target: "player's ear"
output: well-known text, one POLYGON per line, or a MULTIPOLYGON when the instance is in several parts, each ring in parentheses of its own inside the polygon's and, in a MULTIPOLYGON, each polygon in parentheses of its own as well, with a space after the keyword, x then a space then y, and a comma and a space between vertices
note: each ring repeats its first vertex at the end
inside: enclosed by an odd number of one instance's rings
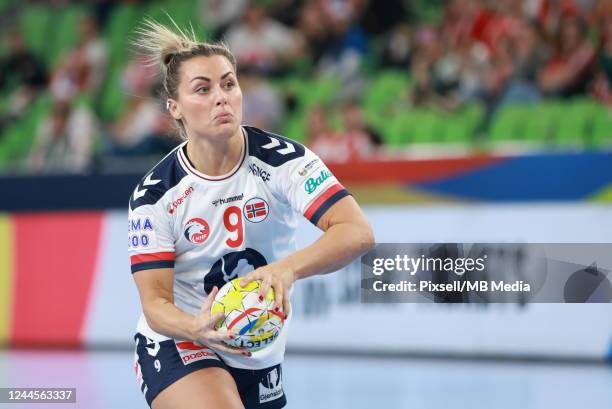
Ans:
POLYGON ((180 111, 180 108, 175 100, 168 98, 166 102, 166 107, 171 116, 175 119, 178 120, 182 119, 182 115, 180 111))

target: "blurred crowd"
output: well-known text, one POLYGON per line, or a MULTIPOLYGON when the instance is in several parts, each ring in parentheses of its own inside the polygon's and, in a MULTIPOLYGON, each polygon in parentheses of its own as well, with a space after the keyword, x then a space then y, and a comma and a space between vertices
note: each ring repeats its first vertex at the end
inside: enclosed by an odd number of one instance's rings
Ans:
MULTIPOLYGON (((486 111, 484 129, 498 108, 509 103, 534 103, 547 97, 564 98, 587 96, 603 104, 612 105, 612 0, 383 0, 280 0, 258 1, 236 0, 202 0, 192 24, 204 24, 211 32, 212 39, 224 41, 237 57, 244 104, 244 123, 281 133, 284 118, 296 109, 293 92, 275 85, 279 78, 327 77, 341 84, 332 105, 314 105, 307 111, 307 144, 327 162, 343 162, 372 159, 384 155, 383 137, 367 125, 360 101, 369 81, 380 69, 392 69, 407 73, 412 78, 398 109, 422 107, 452 112, 469 103, 482 103, 486 111), (422 13, 423 6, 438 11, 433 18, 422 13), (340 122, 330 126, 334 114, 340 122)), ((94 167, 96 154, 116 158, 163 154, 178 142, 172 135, 174 127, 157 99, 159 82, 153 70, 135 57, 122 68, 121 85, 127 99, 126 108, 108 124, 99 119, 95 103, 108 76, 108 46, 103 35, 113 10, 123 1, 91 1, 91 13, 80 21, 77 43, 53 66, 47 66, 27 46, 17 26, 3 24, 4 51, 0 58, 0 92, 5 102, 0 118, 0 131, 19 119, 27 108, 43 93, 51 95, 52 106, 36 131, 35 141, 24 163, 31 172, 84 172, 94 167)), ((69 1, 53 1, 54 7, 65 7, 69 1)))

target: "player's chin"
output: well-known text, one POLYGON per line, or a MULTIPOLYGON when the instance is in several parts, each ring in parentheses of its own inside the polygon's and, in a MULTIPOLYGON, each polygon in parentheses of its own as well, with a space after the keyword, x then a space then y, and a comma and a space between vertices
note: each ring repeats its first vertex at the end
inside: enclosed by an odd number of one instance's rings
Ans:
POLYGON ((225 121, 223 122, 218 122, 213 124, 210 134, 214 135, 215 139, 230 139, 237 131, 239 126, 237 122, 233 121, 225 121))

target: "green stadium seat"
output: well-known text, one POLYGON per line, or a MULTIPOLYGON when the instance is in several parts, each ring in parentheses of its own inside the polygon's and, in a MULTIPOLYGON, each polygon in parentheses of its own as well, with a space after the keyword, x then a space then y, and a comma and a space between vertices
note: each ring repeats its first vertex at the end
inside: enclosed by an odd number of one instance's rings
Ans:
POLYGON ((595 112, 597 105, 595 101, 586 99, 576 99, 566 104, 560 117, 559 116, 558 129, 555 141, 557 145, 562 145, 583 146, 590 138, 590 133, 593 121, 596 114, 595 112))
POLYGON ((110 68, 101 97, 100 103, 97 107, 98 113, 103 121, 111 121, 116 120, 125 105, 125 95, 121 86, 121 78, 123 67, 121 64, 116 63, 110 68))
POLYGON ((409 85, 409 77, 402 72, 389 70, 375 74, 375 77, 365 91, 363 103, 367 110, 372 110, 382 112, 390 102, 396 100, 407 92, 409 85))
POLYGON ((554 139, 559 121, 559 117, 562 115, 563 107, 562 103, 555 101, 543 101, 534 105, 529 105, 526 115, 524 126, 522 133, 522 139, 534 142, 541 142, 547 144, 554 139))
POLYGON ((19 166, 28 155, 35 140, 39 125, 49 111, 51 104, 51 100, 49 96, 41 96, 31 105, 19 122, 11 127, 5 136, 0 150, 3 152, 3 157, 0 161, 4 160, 5 164, 9 164, 13 167, 19 166))
POLYGON ((139 15, 139 11, 138 6, 127 4, 125 5, 117 6, 113 12, 106 30, 106 36, 109 46, 109 63, 113 64, 121 61, 125 62, 127 59, 128 42, 132 35, 132 31, 135 27, 137 19, 139 15))
POLYGON ((49 38, 51 31, 52 12, 48 7, 40 6, 29 6, 24 8, 19 20, 20 29, 29 48, 44 61, 49 63, 49 38))
POLYGON ((80 23, 81 19, 87 14, 86 9, 80 6, 73 5, 56 11, 56 13, 53 19, 52 30, 54 34, 53 40, 50 43, 50 51, 49 60, 53 66, 72 48, 74 47, 79 37, 80 23))
POLYGON ((482 120, 483 112, 483 107, 479 104, 470 104, 451 114, 444 118, 442 123, 444 140, 450 142, 459 142, 470 143, 474 141, 476 128, 482 120))
POLYGON ((411 135, 411 143, 438 143, 443 141, 444 137, 444 129, 443 125, 445 120, 447 119, 446 115, 435 110, 431 109, 414 109, 411 114, 412 118, 411 135))
POLYGON ((410 140, 410 134, 409 130, 413 123, 412 118, 409 114, 405 114, 401 115, 397 115, 387 122, 387 124, 383 133, 383 137, 385 140, 385 144, 396 147, 406 145, 410 140))
POLYGON ((489 132, 489 137, 490 141, 512 141, 522 139, 522 135, 524 135, 525 121, 528 111, 531 108, 522 105, 514 104, 501 107, 494 117, 489 132))
POLYGON ((296 112, 287 118, 284 122, 282 126, 282 130, 283 134, 292 139, 302 143, 306 142, 308 136, 307 133, 307 114, 304 112, 296 112))
POLYGON ((302 107, 307 109, 317 104, 323 104, 330 103, 338 91, 339 87, 339 83, 336 79, 328 78, 319 78, 309 82, 307 81, 303 82, 298 91, 298 97, 299 103, 302 107))
POLYGON ((594 111, 594 115, 592 125, 592 142, 593 146, 601 148, 606 147, 612 147, 612 109, 604 106, 598 106, 594 111))

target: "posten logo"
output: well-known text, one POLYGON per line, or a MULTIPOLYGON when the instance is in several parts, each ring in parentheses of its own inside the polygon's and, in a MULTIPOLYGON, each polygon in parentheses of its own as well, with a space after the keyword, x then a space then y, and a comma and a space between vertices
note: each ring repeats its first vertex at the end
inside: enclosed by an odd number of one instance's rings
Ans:
POLYGON ((304 186, 307 193, 311 194, 316 191, 317 188, 326 180, 333 175, 326 169, 323 169, 319 175, 319 176, 315 178, 311 177, 306 181, 304 186))

